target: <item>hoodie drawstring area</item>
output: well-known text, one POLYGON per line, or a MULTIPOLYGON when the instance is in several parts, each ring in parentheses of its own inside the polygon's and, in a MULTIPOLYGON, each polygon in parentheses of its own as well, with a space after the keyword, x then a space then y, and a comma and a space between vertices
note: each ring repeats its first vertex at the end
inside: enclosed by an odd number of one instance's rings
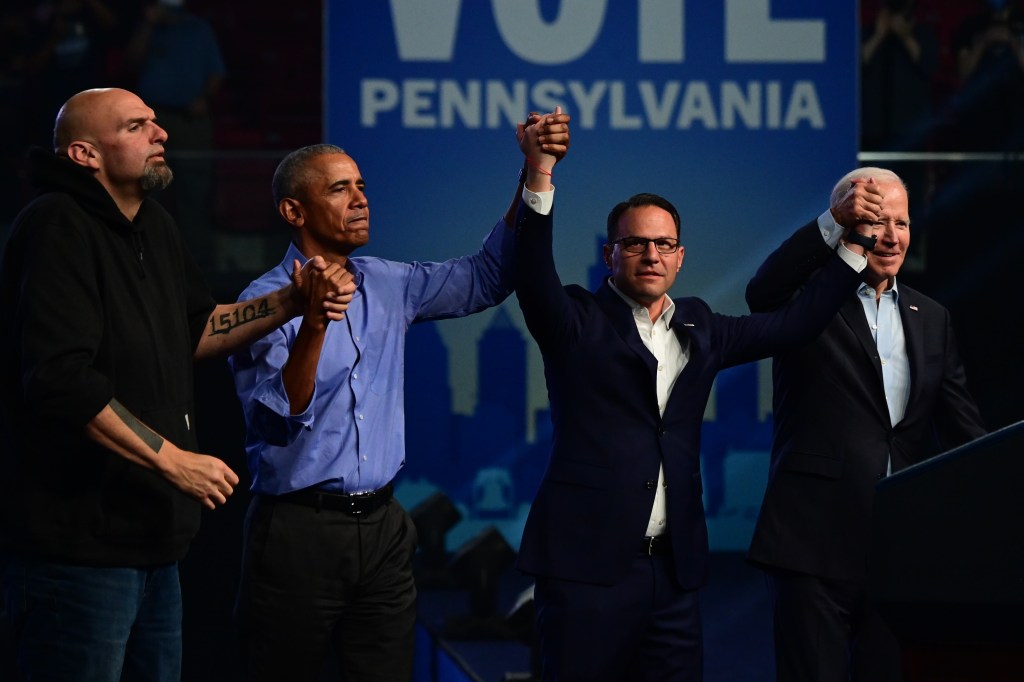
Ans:
POLYGON ((135 248, 140 275, 144 278, 146 274, 143 259, 143 252, 144 250, 142 236, 138 231, 133 230, 131 233, 132 242, 135 248))

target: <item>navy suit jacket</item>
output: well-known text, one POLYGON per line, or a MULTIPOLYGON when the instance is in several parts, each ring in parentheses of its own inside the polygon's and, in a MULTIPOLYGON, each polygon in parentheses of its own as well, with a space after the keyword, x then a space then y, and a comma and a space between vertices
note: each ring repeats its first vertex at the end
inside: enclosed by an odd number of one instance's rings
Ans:
MULTIPOLYGON (((957 351, 948 310, 902 282, 898 286, 898 306, 909 356, 911 384, 905 416, 896 426, 890 424, 877 351, 858 296, 850 295, 824 331, 812 342, 777 355, 773 362, 774 396, 774 429, 769 482, 748 557, 754 563, 840 580, 864 580, 875 483, 885 475, 890 453, 894 472, 984 434, 982 420, 966 386, 965 374, 957 351)), ((816 221, 801 228, 767 259, 747 287, 747 300, 753 311, 772 310, 801 295, 800 289, 830 257, 816 221)))
POLYGON ((528 327, 542 351, 553 423, 552 452, 525 526, 517 564, 525 573, 599 584, 614 584, 625 575, 645 534, 656 491, 659 464, 663 464, 667 485, 668 525, 678 578, 686 589, 696 588, 706 580, 708 551, 700 466, 700 434, 704 411, 717 372, 723 368, 769 356, 788 345, 813 338, 860 283, 856 272, 835 255, 796 304, 777 313, 735 317, 716 314, 700 298, 678 298, 670 327, 689 348, 689 360, 675 384, 663 416, 659 415, 656 393, 656 360, 642 343, 629 306, 605 283, 596 293, 560 283, 552 258, 552 220, 521 205, 517 217, 516 293, 528 327))

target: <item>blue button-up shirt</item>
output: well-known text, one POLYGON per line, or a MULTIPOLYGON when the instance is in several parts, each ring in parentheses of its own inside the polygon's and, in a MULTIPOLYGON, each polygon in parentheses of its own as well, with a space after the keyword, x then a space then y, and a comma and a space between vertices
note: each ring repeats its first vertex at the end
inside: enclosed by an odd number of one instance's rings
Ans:
MULTIPOLYGON (((306 411, 292 416, 281 374, 303 318, 297 317, 229 359, 247 423, 246 448, 253 492, 277 495, 313 486, 346 493, 366 492, 382 487, 395 476, 405 461, 404 400, 404 367, 406 330, 415 321, 465 316, 501 302, 511 293, 514 232, 499 221, 478 253, 442 263, 400 263, 372 257, 350 257, 347 268, 354 274, 357 288, 343 321, 329 323, 317 370, 314 394, 306 411)), ((304 256, 292 244, 281 264, 252 283, 240 296, 240 301, 257 297, 289 284, 293 258, 305 262, 304 256)))
MULTIPOLYGON (((861 285, 858 292, 872 336, 875 341, 882 372, 883 384, 891 425, 895 426, 903 419, 910 392, 910 378, 909 359, 898 304, 898 290, 895 280, 891 289, 885 290, 879 298, 875 289, 865 284, 861 285)), ((892 471, 891 455, 887 464, 886 475, 891 475, 892 471)))
POLYGON ((876 299, 877 294, 874 288, 863 283, 857 292, 864 309, 866 319, 876 344, 882 371, 884 389, 891 425, 895 427, 903 418, 910 393, 910 370, 905 338, 898 305, 898 290, 895 281, 893 286, 876 299))

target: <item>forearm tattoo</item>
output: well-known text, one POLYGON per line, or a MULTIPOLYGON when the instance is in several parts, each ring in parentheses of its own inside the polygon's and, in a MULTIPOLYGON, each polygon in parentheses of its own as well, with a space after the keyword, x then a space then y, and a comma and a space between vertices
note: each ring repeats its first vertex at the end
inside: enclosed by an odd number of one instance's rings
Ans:
POLYGON ((125 424, 132 431, 154 452, 159 452, 164 441, 162 437, 157 434, 143 424, 122 405, 115 399, 111 399, 109 405, 115 413, 125 424))
POLYGON ((267 297, 238 305, 232 311, 216 315, 212 315, 209 320, 210 330, 210 336, 221 334, 228 334, 235 328, 275 314, 277 310, 269 305, 267 297))

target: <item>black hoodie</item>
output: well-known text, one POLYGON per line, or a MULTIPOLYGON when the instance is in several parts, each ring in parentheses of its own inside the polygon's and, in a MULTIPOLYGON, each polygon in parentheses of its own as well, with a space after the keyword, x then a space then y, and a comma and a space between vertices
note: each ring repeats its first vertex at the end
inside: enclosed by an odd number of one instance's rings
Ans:
POLYGON ((0 499, 0 540, 5 551, 71 563, 100 566, 149 566, 181 559, 199 526, 199 504, 178 491, 158 474, 103 448, 84 436, 84 426, 114 398, 160 435, 182 448, 195 450, 192 358, 214 304, 200 272, 184 247, 171 217, 155 200, 145 199, 134 221, 129 221, 91 172, 41 149, 32 154, 33 180, 42 193, 16 217, 0 269, 0 303, 8 319, 0 334, 0 396, 3 424, 0 499))

